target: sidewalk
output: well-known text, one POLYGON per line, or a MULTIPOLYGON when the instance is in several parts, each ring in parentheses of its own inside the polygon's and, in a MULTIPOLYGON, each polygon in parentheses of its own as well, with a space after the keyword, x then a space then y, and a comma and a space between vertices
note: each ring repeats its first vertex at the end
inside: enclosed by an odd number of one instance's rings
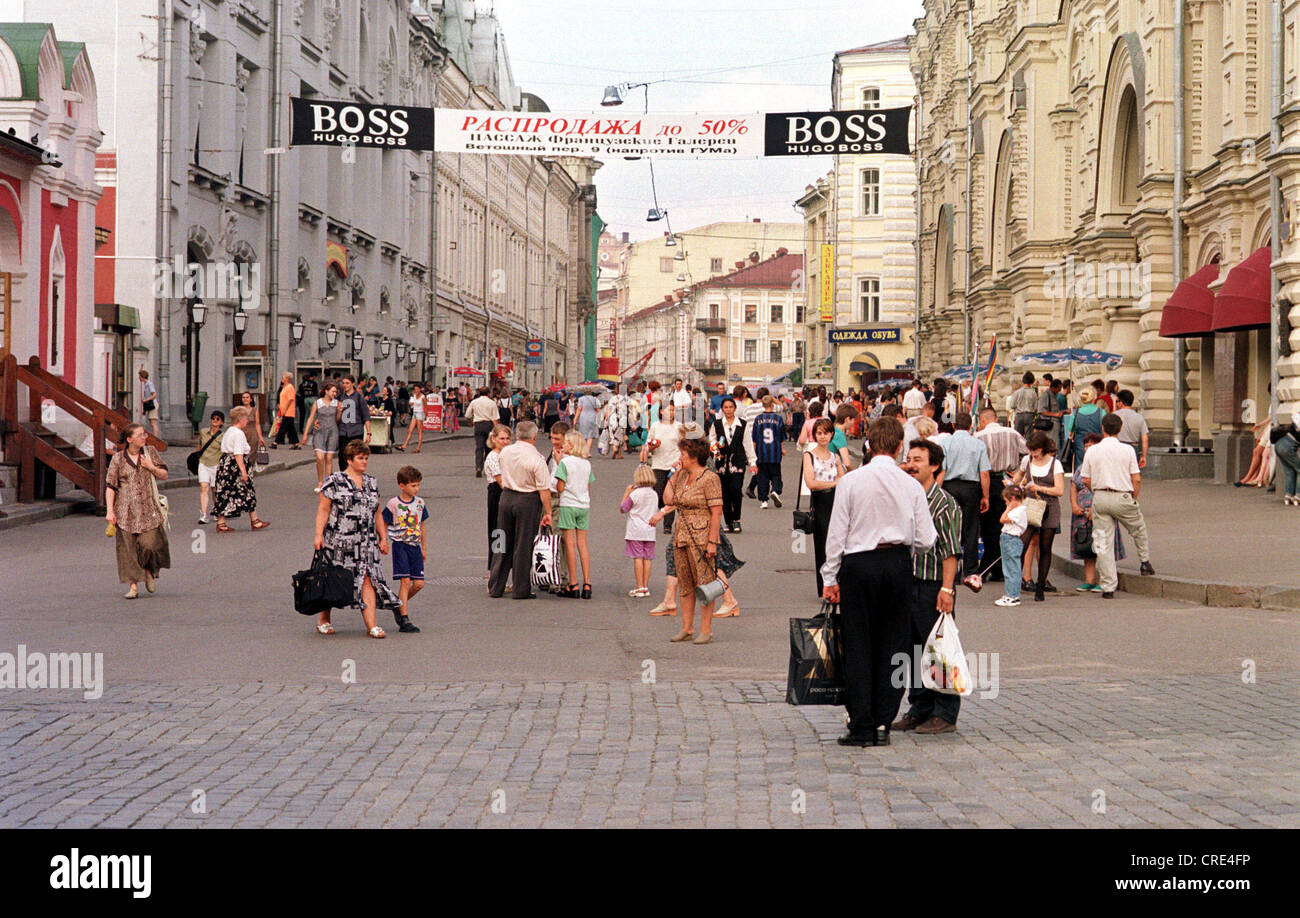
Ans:
MULTIPOLYGON (((1253 488, 1237 488, 1196 479, 1171 481, 1144 480, 1139 499, 1148 530, 1155 576, 1141 577, 1138 573, 1139 562, 1132 539, 1124 533, 1127 558, 1119 563, 1119 588, 1128 592, 1214 606, 1276 608, 1300 611, 1300 540, 1297 536, 1300 509, 1283 505, 1280 495, 1253 488)), ((1064 531, 1055 540, 1056 569, 1081 580, 1083 563, 1069 560, 1068 495, 1062 499, 1064 531)))
MULTIPOLYGON (((75 489, 62 494, 52 500, 41 500, 26 504, 12 503, 0 506, 0 531, 34 523, 61 518, 76 513, 97 513, 92 496, 83 491, 75 489)), ((198 485, 197 476, 190 475, 184 464, 185 457, 198 445, 172 444, 166 454, 169 466, 169 479, 159 483, 159 490, 166 491, 198 485)), ((314 453, 309 450, 292 451, 284 446, 270 452, 271 462, 259 475, 266 475, 314 463, 314 453)), ((426 443, 473 438, 473 430, 462 428, 455 432, 426 437, 426 443)))

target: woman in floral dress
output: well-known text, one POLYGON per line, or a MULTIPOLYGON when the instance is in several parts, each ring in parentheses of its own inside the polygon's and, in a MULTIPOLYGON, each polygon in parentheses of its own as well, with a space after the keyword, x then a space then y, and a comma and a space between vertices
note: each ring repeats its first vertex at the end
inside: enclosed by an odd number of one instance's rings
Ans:
POLYGON ((125 448, 114 453, 106 474, 107 523, 115 525, 116 558, 120 582, 130 584, 124 598, 135 599, 138 595, 138 583, 143 581, 149 593, 154 593, 156 578, 162 568, 170 568, 169 547, 164 519, 155 500, 153 479, 167 479, 167 467, 156 450, 147 444, 148 434, 141 424, 128 425, 124 434, 125 448))
POLYGON ((258 518, 256 490, 252 479, 251 456, 253 449, 246 435, 252 419, 251 409, 246 406, 237 406, 231 410, 231 426, 223 435, 221 442, 222 453, 215 476, 213 513, 217 518, 217 532, 228 533, 234 530, 225 522, 229 518, 237 518, 243 513, 248 512, 253 532, 269 527, 270 522, 258 518))
MULTIPOLYGON (((388 584, 382 572, 379 556, 389 551, 386 525, 381 515, 380 496, 376 479, 366 473, 371 450, 362 440, 348 442, 342 451, 347 470, 331 474, 323 483, 316 517, 314 548, 325 552, 328 563, 349 570, 354 576, 354 600, 351 607, 361 609, 368 637, 385 638, 385 632, 376 623, 377 606, 382 606, 398 615, 401 611, 400 600, 388 584)), ((331 635, 336 632, 330 621, 330 610, 321 612, 315 629, 322 635, 331 635)))

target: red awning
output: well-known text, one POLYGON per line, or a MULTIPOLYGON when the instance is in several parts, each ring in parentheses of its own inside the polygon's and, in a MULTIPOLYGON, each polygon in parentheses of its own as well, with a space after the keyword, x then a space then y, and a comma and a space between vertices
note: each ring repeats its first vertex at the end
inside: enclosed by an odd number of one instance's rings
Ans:
POLYGON ((1266 246, 1254 252, 1242 262, 1230 270, 1214 302, 1212 329, 1216 332, 1243 330, 1270 326, 1272 247, 1266 246))
POLYGON ((1219 263, 1210 263, 1179 283, 1163 308, 1159 334, 1164 337, 1181 338, 1207 336, 1212 334, 1212 329, 1215 295, 1209 287, 1218 277, 1220 270, 1219 263))

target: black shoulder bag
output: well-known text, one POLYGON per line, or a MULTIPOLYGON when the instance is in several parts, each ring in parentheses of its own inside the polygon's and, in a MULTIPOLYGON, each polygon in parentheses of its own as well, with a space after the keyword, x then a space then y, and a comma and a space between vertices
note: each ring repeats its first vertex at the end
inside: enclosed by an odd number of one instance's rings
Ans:
POLYGON ((211 437, 197 450, 189 454, 186 459, 186 465, 191 475, 198 475, 200 457, 217 437, 218 437, 224 432, 219 430, 211 437))
MULTIPOLYGON (((801 461, 801 472, 797 491, 796 506, 793 512, 793 530, 807 534, 814 534, 814 512, 811 507, 806 511, 799 509, 804 484, 803 479, 803 461, 801 461)), ((809 457, 810 453, 804 452, 804 461, 809 457)))

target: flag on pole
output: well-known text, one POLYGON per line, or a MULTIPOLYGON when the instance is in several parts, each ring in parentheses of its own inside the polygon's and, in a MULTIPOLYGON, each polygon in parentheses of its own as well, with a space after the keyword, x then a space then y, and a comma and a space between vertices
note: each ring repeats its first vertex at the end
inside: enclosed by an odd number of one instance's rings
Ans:
MULTIPOLYGON (((970 412, 973 418, 978 412, 978 400, 980 389, 978 361, 972 366, 972 386, 970 406, 970 412)), ((984 390, 989 391, 996 368, 996 357, 997 351, 996 334, 994 334, 991 341, 990 356, 984 382, 984 390)))
POLYGON ((990 388, 996 365, 997 346, 996 339, 996 334, 994 334, 991 341, 990 356, 984 387, 986 391, 990 388))

